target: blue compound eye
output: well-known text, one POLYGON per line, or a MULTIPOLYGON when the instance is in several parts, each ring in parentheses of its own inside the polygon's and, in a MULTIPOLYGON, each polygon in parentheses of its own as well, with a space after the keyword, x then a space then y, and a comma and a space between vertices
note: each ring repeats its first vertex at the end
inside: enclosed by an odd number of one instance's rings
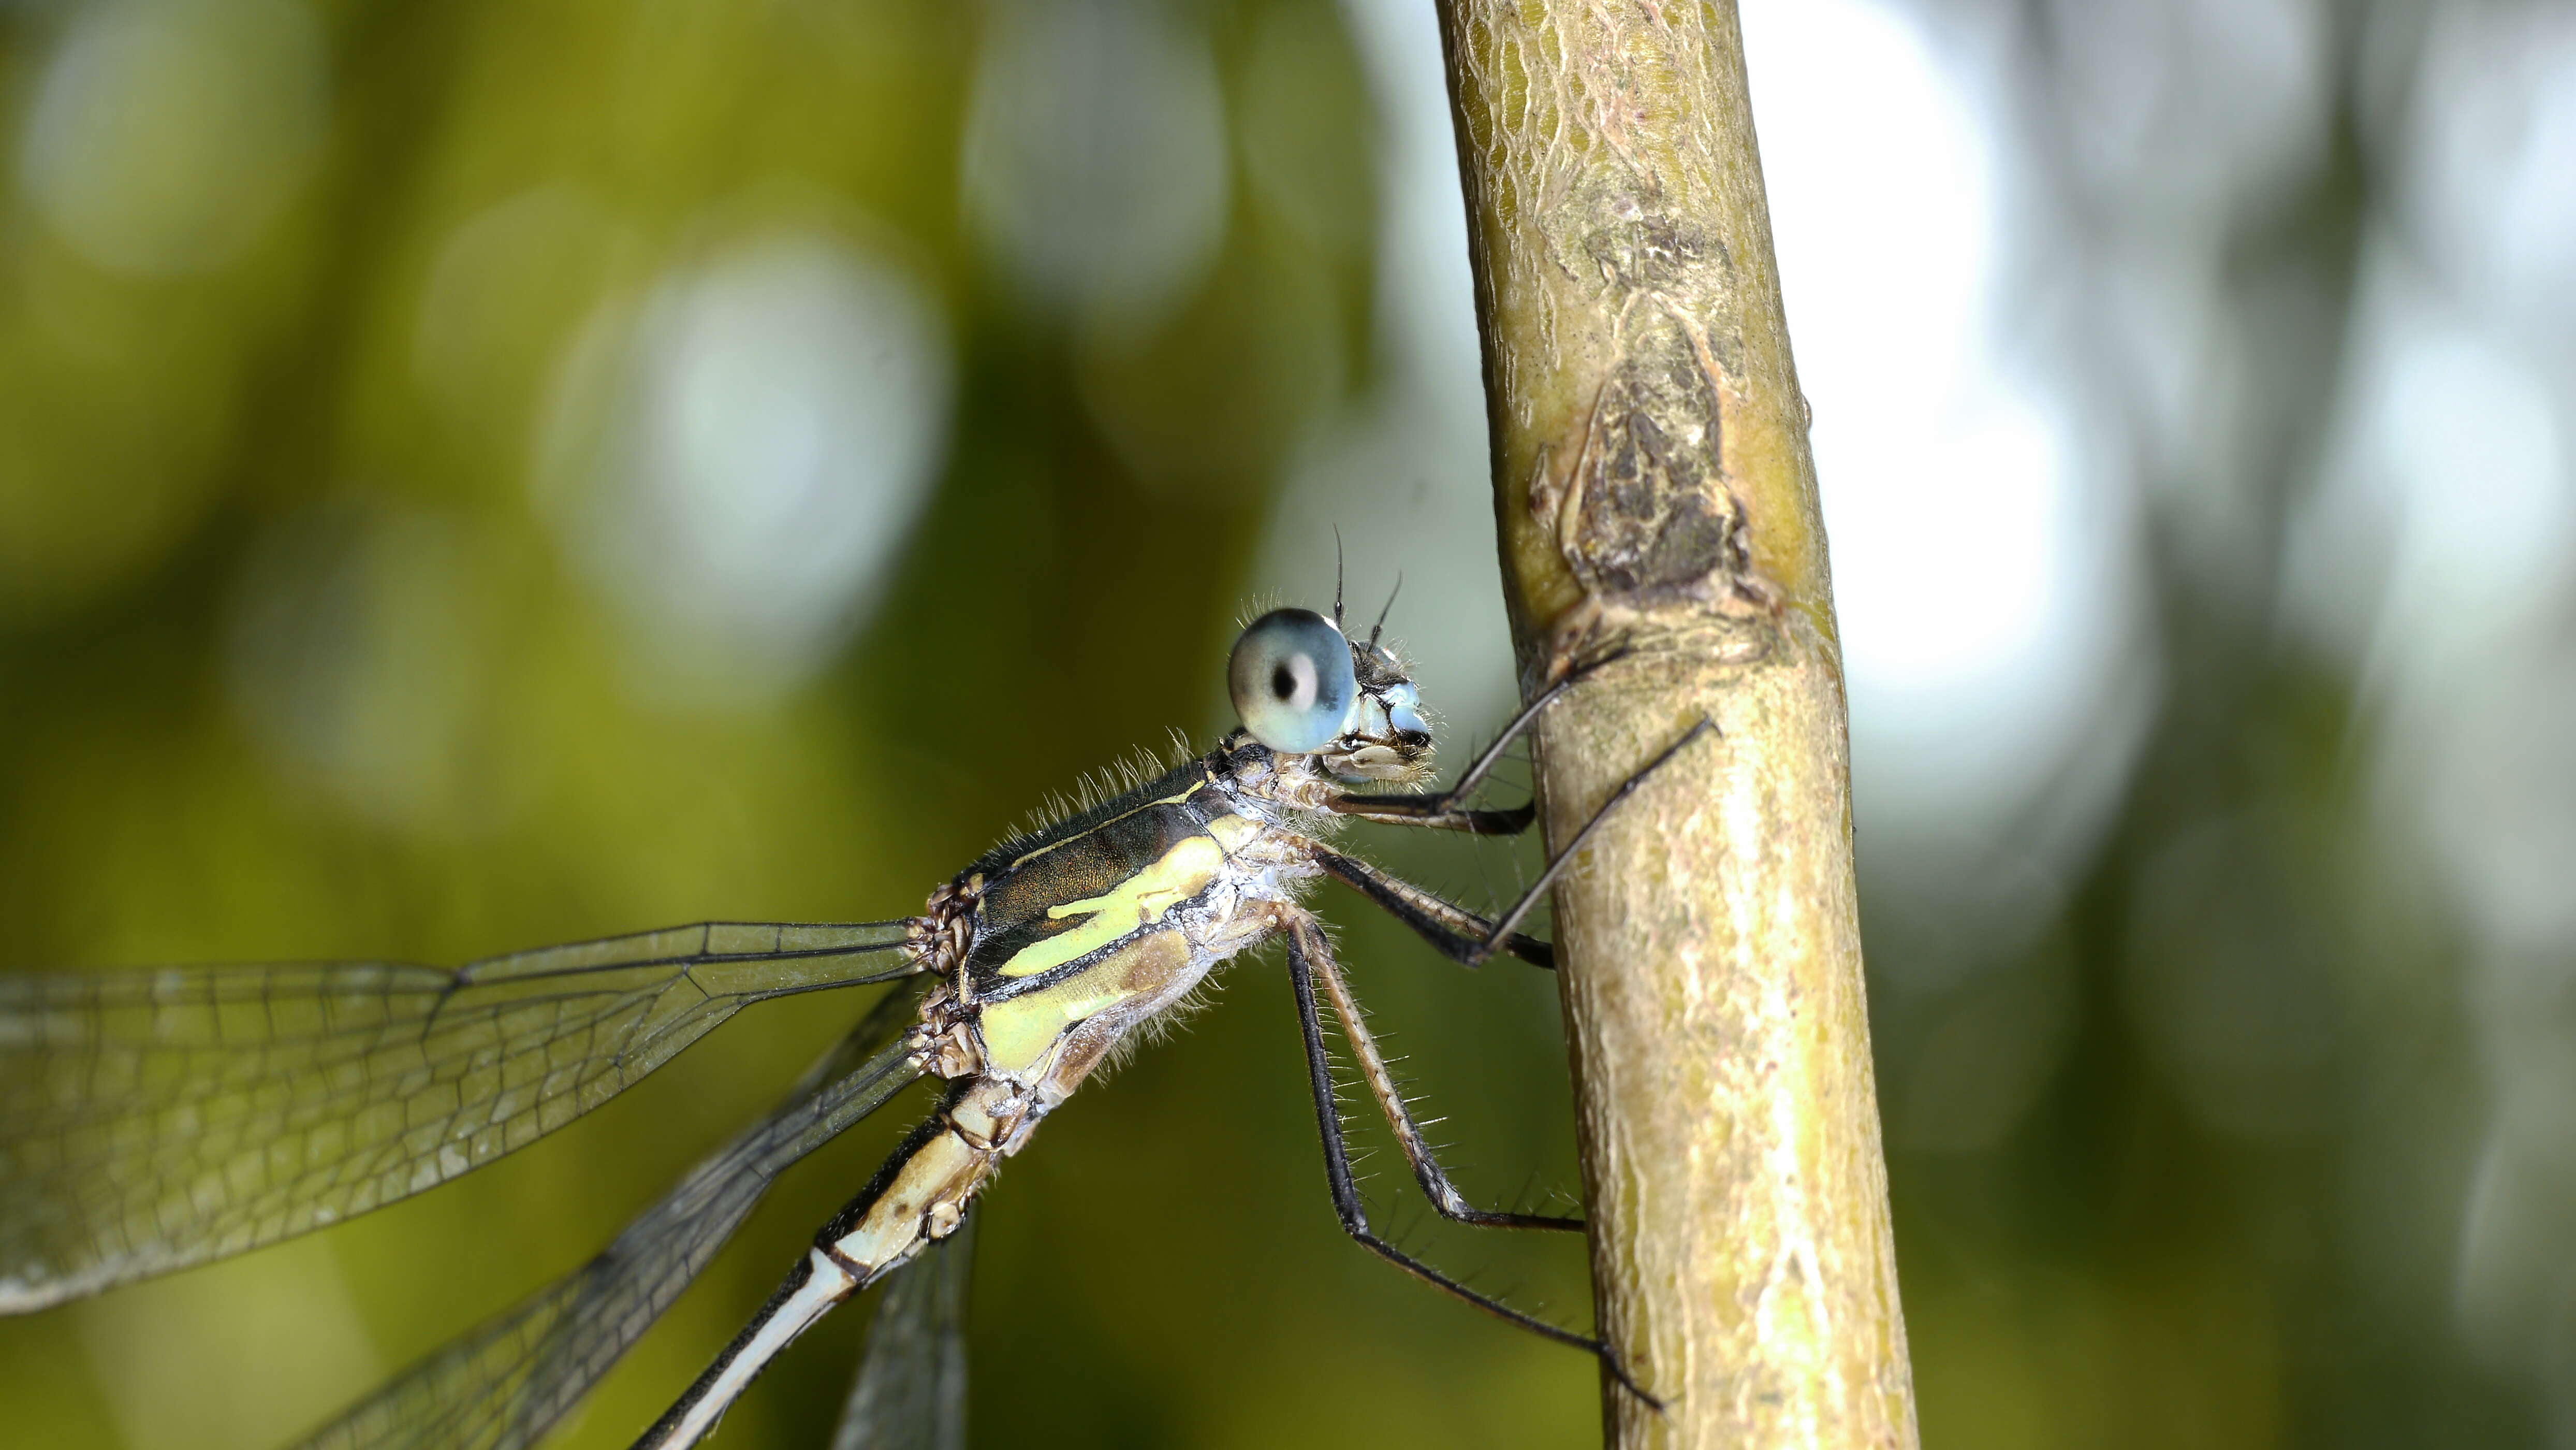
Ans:
POLYGON ((1263 745, 1281 754, 1310 754, 1322 749, 1342 733, 1357 693, 1350 645, 1335 624, 1310 610, 1289 608, 1273 611, 1246 627, 1234 647, 1229 666, 1229 688, 1233 703, 1246 729, 1263 745))

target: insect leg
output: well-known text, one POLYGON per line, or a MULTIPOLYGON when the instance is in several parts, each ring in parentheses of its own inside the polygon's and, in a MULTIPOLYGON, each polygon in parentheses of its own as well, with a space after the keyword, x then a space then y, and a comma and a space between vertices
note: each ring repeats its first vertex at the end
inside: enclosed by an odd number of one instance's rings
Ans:
MULTIPOLYGON (((1370 863, 1309 842, 1310 857, 1330 875, 1355 889, 1453 960, 1474 967, 1491 954, 1485 945, 1495 925, 1481 916, 1389 874, 1370 863)), ((1542 968, 1554 968, 1553 948, 1549 944, 1512 931, 1499 948, 1542 968)))
MULTIPOLYGON (((1329 1187, 1342 1227, 1357 1243, 1383 1259, 1460 1300, 1541 1337, 1593 1354, 1619 1384, 1659 1411, 1663 1403, 1636 1384, 1607 1342, 1553 1325, 1471 1289, 1374 1234, 1352 1176, 1313 987, 1309 933, 1295 929, 1300 923, 1292 918, 1287 947, 1290 974, 1298 1006, 1329 1187)), ((1320 933, 1311 933, 1312 941, 1320 943, 1320 933)))
POLYGON ((1575 856, 1591 833, 1639 786, 1701 735, 1717 733, 1717 725, 1705 716, 1673 744, 1621 783, 1557 854, 1479 946, 1468 965, 1478 964, 1498 951, 1509 950, 1519 924, 1575 856))
POLYGON ((1326 801, 1325 809, 1377 823, 1456 831, 1476 835, 1517 835, 1527 830, 1535 818, 1535 807, 1529 804, 1501 809, 1460 807, 1454 804, 1463 791, 1456 789, 1426 796, 1341 794, 1326 801))
POLYGON ((1486 1226, 1584 1231, 1584 1222, 1577 1218, 1479 1210, 1471 1205, 1450 1181, 1408 1109, 1399 1086, 1338 966, 1327 939, 1312 918, 1293 919, 1289 929, 1311 972, 1321 980, 1335 1014, 1372 1090, 1427 1198, 1442 1215, 1458 1222, 1486 1226))

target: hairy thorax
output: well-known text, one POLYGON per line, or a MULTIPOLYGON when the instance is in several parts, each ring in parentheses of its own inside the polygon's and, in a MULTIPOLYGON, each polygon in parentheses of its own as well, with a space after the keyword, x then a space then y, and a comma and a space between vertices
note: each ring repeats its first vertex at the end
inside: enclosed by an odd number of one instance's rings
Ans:
POLYGON ((1331 786, 1304 762, 1281 762, 1262 750, 1220 750, 1000 848, 933 894, 909 932, 913 951, 941 983, 926 999, 909 1043, 915 1065, 946 1079, 982 1079, 1009 1089, 994 1106, 1001 1151, 1015 1151, 1041 1118, 1151 1023, 1176 1018, 1215 967, 1274 936, 1319 873, 1305 828, 1329 830, 1338 822, 1319 807, 1331 786))

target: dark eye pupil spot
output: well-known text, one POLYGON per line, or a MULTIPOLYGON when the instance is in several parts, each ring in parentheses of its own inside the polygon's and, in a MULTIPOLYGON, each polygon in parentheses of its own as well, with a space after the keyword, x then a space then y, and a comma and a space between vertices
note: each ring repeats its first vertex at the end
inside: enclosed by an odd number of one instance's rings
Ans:
POLYGON ((1284 700, 1292 698, 1296 688, 1296 682, 1294 674, 1284 662, 1275 666, 1271 678, 1271 687, 1275 697, 1284 700))

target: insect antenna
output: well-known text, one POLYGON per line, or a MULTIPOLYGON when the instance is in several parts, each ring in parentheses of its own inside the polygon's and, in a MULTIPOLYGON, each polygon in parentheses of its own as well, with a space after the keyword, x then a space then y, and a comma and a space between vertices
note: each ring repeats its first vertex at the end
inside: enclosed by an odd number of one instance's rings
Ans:
POLYGON ((1335 627, 1340 628, 1343 616, 1344 568, 1343 539, 1336 524, 1334 531, 1336 546, 1336 584, 1332 617, 1335 627))
POLYGON ((1385 623, 1391 612, 1393 604, 1400 593, 1404 577, 1400 572, 1395 586, 1374 625, 1367 641, 1369 646, 1376 647, 1385 623))

